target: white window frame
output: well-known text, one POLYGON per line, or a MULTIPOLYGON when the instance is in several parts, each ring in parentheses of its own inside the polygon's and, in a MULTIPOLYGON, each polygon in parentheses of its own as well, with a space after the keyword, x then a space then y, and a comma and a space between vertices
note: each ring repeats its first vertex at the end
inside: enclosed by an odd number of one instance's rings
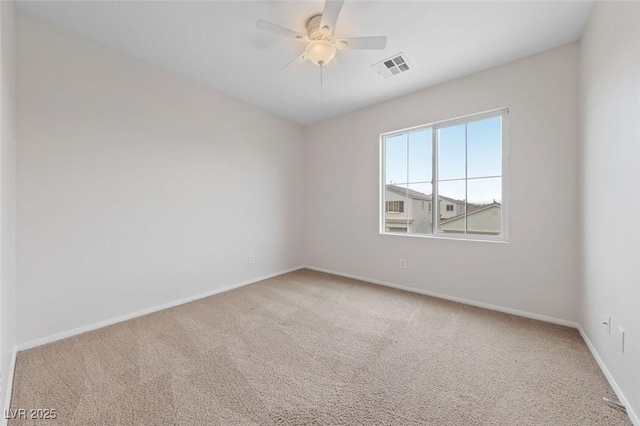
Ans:
POLYGON ((379 234, 387 235, 433 239, 443 239, 492 242, 508 242, 508 229, 509 181, 508 177, 509 171, 509 144, 508 135, 509 123, 508 119, 509 111, 508 107, 504 107, 483 112, 411 127, 379 134, 379 173, 380 181, 379 204, 379 234), (386 181, 385 146, 385 139, 400 135, 431 128, 432 134, 433 163, 432 168, 432 195, 438 194, 437 188, 438 184, 437 176, 438 140, 438 129, 490 118, 502 117, 502 175, 501 235, 463 234, 446 234, 438 231, 440 203, 432 203, 434 207, 431 211, 432 215, 432 234, 406 234, 387 232, 385 226, 386 207, 385 198, 386 181))

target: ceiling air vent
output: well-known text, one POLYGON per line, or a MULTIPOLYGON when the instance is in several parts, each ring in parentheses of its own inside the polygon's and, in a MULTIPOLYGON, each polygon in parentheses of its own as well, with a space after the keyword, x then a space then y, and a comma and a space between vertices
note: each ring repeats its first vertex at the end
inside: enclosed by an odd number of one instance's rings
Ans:
POLYGON ((410 66, 406 57, 404 53, 401 52, 391 57, 373 65, 378 73, 384 77, 388 78, 393 76, 410 70, 410 66))

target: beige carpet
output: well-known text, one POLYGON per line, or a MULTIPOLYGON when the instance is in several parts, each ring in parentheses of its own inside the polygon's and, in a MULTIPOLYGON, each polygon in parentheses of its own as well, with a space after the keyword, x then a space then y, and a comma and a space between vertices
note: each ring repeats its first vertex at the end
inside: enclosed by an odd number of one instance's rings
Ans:
MULTIPOLYGON (((13 388, 12 408, 56 408, 58 419, 32 422, 39 425, 302 425, 307 424, 330 425, 630 425, 625 413, 602 404, 602 397, 616 398, 576 330, 395 290, 307 270, 302 270, 184 305, 19 353, 13 388)), ((11 421, 21 425, 31 421, 11 421)))

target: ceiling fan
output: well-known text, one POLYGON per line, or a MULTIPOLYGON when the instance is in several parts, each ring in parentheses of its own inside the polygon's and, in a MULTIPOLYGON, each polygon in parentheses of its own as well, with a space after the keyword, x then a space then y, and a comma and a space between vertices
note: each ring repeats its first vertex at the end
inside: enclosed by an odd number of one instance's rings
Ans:
POLYGON ((256 21, 257 28, 283 36, 291 38, 307 43, 305 51, 281 70, 294 63, 304 62, 308 59, 313 63, 322 67, 330 62, 335 56, 337 49, 360 49, 381 50, 386 47, 387 36, 358 37, 334 39, 334 32, 337 20, 345 0, 326 0, 322 14, 313 15, 306 23, 307 35, 264 20, 256 21))

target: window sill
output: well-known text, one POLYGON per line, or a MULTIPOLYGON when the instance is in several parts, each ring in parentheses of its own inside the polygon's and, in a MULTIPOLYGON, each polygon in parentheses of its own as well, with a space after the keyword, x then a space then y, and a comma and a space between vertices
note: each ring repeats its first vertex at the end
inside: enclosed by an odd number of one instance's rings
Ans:
POLYGON ((422 238, 429 239, 448 240, 467 241, 478 242, 491 243, 495 243, 508 244, 510 240, 499 238, 481 238, 470 236, 471 237, 451 236, 427 234, 411 234, 403 233, 383 232, 379 232, 380 235, 383 235, 401 237, 422 238))

